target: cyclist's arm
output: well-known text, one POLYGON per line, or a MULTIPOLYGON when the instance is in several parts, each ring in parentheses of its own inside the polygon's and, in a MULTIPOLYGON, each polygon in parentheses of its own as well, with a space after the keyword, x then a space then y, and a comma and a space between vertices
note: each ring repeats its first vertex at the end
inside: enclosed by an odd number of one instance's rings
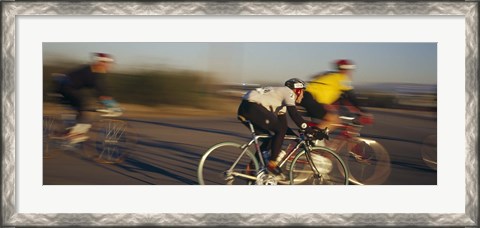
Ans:
POLYGON ((286 106, 288 112, 291 118, 299 128, 303 129, 307 128, 307 124, 305 120, 302 118, 297 109, 296 106, 286 106))
POLYGON ((118 107, 118 103, 115 101, 113 97, 108 94, 106 87, 105 78, 100 76, 98 77, 96 81, 95 87, 97 94, 97 96, 99 100, 102 104, 108 108, 114 108, 118 107))
POLYGON ((97 75, 97 77, 95 81, 95 89, 97 96, 100 100, 111 100, 112 98, 108 93, 106 87, 106 81, 104 77, 105 76, 97 75))

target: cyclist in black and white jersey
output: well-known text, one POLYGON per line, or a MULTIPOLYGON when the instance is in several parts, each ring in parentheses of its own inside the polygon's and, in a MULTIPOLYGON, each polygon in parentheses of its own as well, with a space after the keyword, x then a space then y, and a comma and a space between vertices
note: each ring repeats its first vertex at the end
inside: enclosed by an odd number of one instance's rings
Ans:
POLYGON ((312 128, 308 126, 306 122, 297 111, 296 104, 300 103, 303 97, 303 93, 305 88, 305 82, 297 78, 293 78, 286 81, 284 87, 268 87, 260 88, 247 92, 244 96, 238 110, 239 119, 243 121, 249 120, 258 132, 263 133, 273 132, 271 140, 262 144, 261 148, 262 152, 271 148, 271 154, 267 167, 269 171, 276 175, 280 174, 281 170, 278 166, 276 159, 280 152, 286 134, 288 129, 286 113, 288 113, 291 118, 299 128, 303 130, 308 134, 312 135, 314 132, 312 128))

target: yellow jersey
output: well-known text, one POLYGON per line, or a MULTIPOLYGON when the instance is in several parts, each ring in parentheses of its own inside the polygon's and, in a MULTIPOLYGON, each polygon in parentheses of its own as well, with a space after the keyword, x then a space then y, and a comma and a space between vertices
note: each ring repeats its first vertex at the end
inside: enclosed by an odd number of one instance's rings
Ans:
POLYGON ((311 82, 307 84, 306 90, 310 93, 317 102, 324 104, 331 104, 338 100, 343 92, 346 91, 352 90, 353 88, 351 84, 351 81, 348 75, 337 72, 328 72, 330 73, 323 74, 315 77, 311 82))

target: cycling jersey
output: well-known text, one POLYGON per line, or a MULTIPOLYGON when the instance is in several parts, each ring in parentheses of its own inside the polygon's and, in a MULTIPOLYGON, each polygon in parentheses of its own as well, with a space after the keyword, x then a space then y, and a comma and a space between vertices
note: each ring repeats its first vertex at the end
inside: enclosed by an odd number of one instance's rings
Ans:
POLYGON ((295 106, 295 101, 296 97, 294 93, 290 88, 286 87, 265 87, 263 88, 258 88, 254 90, 249 91, 244 95, 243 99, 253 103, 257 103, 264 107, 268 110, 278 115, 286 113, 286 106, 295 106))
POLYGON ((328 73, 317 76, 306 86, 306 91, 310 93, 317 102, 323 104, 331 104, 338 100, 344 92, 352 90, 351 81, 348 76, 348 75, 337 72, 328 72, 328 73))
POLYGON ((82 113, 82 111, 88 110, 87 103, 87 99, 81 89, 87 88, 87 89, 91 88, 95 89, 96 95, 97 97, 104 96, 108 96, 105 87, 105 81, 104 77, 102 73, 96 73, 92 71, 90 66, 85 66, 69 73, 64 77, 58 77, 54 79, 58 83, 57 92, 63 95, 64 99, 74 108, 79 112, 77 119, 77 123, 86 123, 88 122, 86 118, 82 113))
POLYGON ((107 95, 105 78, 104 78, 102 73, 96 73, 91 70, 91 66, 87 65, 67 74, 68 80, 69 82, 67 86, 75 90, 85 88, 92 88, 96 90, 97 96, 105 96, 107 95))

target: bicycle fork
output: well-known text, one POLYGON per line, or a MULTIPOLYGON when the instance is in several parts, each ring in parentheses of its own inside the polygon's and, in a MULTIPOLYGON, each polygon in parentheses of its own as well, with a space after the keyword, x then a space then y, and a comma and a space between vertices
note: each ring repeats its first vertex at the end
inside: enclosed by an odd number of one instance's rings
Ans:
POLYGON ((305 155, 309 164, 311 164, 311 168, 313 172, 313 177, 316 179, 322 178, 322 175, 317 168, 311 157, 310 152, 310 147, 309 149, 307 145, 305 148, 305 155))

